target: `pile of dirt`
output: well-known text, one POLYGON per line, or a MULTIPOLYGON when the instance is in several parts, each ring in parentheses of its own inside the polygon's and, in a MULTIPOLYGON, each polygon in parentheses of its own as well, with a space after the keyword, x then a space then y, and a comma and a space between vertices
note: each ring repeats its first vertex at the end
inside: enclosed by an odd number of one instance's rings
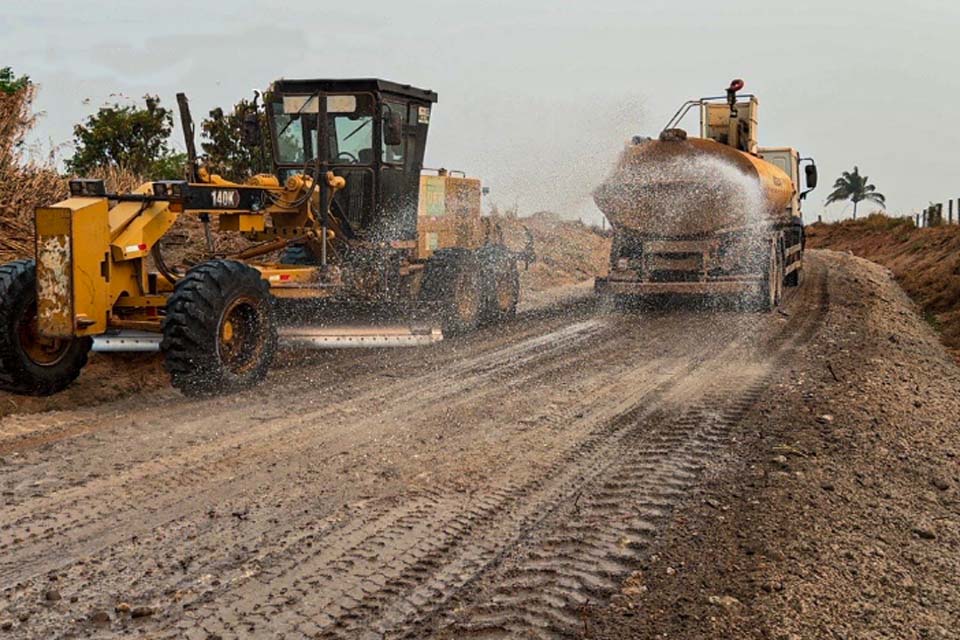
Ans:
POLYGON ((608 607, 591 607, 584 617, 584 638, 735 638, 793 640, 812 638, 956 638, 960 623, 960 587, 956 579, 960 558, 960 457, 960 372, 912 304, 884 267, 833 252, 819 252, 829 269, 827 313, 819 330, 775 383, 778 393, 767 394, 740 424, 738 441, 723 460, 708 461, 712 478, 674 516, 672 525, 608 607))
POLYGON ((850 220, 829 224, 818 223, 807 227, 808 247, 824 248, 849 252, 888 267, 909 296, 920 305, 928 321, 941 332, 945 344, 960 360, 960 226, 950 225, 928 228, 917 228, 911 218, 893 218, 880 214, 874 214, 860 220, 850 220))
POLYGON ((504 217, 500 219, 501 228, 505 229, 507 245, 517 249, 523 246, 526 237, 525 228, 532 234, 536 257, 527 270, 521 272, 521 288, 526 291, 540 291, 573 284, 607 274, 609 263, 610 237, 597 228, 588 226, 579 221, 565 220, 552 212, 539 212, 527 217, 520 218, 504 217))

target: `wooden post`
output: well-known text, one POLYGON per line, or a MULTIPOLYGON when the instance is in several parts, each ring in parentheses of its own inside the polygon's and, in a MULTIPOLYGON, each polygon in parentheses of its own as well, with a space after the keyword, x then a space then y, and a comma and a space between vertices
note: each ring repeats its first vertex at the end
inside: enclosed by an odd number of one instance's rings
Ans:
POLYGON ((953 200, 951 199, 952 200, 948 200, 948 224, 953 224, 953 200))
POLYGON ((918 213, 916 214, 915 215, 915 226, 918 227, 919 227, 920 223, 920 214, 918 213))

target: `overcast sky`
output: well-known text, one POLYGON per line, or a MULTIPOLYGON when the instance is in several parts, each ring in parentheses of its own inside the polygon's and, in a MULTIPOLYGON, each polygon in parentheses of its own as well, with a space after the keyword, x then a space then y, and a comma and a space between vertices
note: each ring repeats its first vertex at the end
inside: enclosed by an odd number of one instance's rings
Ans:
MULTIPOLYGON (((227 107, 278 77, 381 77, 438 91, 429 137, 426 165, 461 169, 483 178, 492 191, 489 201, 519 207, 522 214, 548 208, 574 217, 596 215, 589 193, 604 176, 626 139, 633 134, 656 135, 679 104, 689 98, 721 94, 731 78, 742 77, 760 100, 760 143, 767 146, 792 146, 818 160, 822 183, 807 202, 806 220, 815 221, 835 176, 857 164, 886 195, 891 212, 906 212, 960 194, 958 104, 960 97, 960 3, 953 1, 720 1, 712 0, 554 2, 527 0, 472 2, 385 1, 272 3, 234 0, 217 10, 216 3, 170 1, 151 3, 86 0, 79 4, 34 0, 5 6, 0 17, 0 64, 31 76, 41 87, 36 107, 45 112, 36 132, 45 145, 69 142, 72 125, 106 102, 153 93, 173 107, 177 90, 187 92, 197 121, 213 106, 227 107)), ((828 207, 826 218, 849 216, 849 204, 828 207)))

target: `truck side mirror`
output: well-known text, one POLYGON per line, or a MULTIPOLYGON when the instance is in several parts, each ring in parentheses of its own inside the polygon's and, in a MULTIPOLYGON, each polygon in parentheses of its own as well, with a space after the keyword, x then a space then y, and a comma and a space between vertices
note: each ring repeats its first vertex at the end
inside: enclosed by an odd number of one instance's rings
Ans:
POLYGON ((403 140, 403 120, 400 113, 392 112, 387 113, 384 123, 384 143, 389 146, 396 146, 402 144, 403 140))
POLYGON ((259 147, 262 140, 258 113, 256 110, 251 112, 246 112, 243 117, 242 126, 242 140, 244 145, 248 147, 259 147))
POLYGON ((818 175, 817 168, 815 164, 808 164, 805 168, 805 176, 807 188, 809 190, 816 188, 818 180, 818 175))

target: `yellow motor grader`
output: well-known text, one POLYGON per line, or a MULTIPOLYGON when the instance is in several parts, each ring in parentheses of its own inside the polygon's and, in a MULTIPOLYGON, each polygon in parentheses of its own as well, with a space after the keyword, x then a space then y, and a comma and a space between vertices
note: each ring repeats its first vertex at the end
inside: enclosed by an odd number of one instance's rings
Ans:
MULTIPOLYGON (((275 172, 257 175, 241 184, 228 181, 198 166, 186 97, 178 95, 190 160, 185 181, 152 181, 127 194, 107 193, 102 180, 72 179, 69 199, 36 210, 36 258, 0 265, 0 388, 20 394, 45 395, 62 390, 78 376, 90 350, 161 350, 173 385, 187 395, 209 394, 252 386, 265 376, 278 344, 324 347, 417 345, 514 315, 519 295, 518 260, 530 254, 509 250, 495 222, 481 215, 481 181, 445 171, 423 171, 423 157, 435 92, 377 79, 319 80, 277 80, 263 96, 275 172), (197 216, 204 226, 206 259, 184 270, 163 257, 163 239, 179 216, 197 216), (353 327, 335 323, 339 310, 359 305, 391 309, 413 325, 353 327), (250 240, 244 249, 230 254, 217 250, 213 225, 221 232, 235 232, 250 240), (320 308, 333 309, 334 324, 304 325, 320 308), (290 323, 284 306, 301 305, 290 323)), ((261 138, 256 117, 244 121, 248 142, 261 138)))

